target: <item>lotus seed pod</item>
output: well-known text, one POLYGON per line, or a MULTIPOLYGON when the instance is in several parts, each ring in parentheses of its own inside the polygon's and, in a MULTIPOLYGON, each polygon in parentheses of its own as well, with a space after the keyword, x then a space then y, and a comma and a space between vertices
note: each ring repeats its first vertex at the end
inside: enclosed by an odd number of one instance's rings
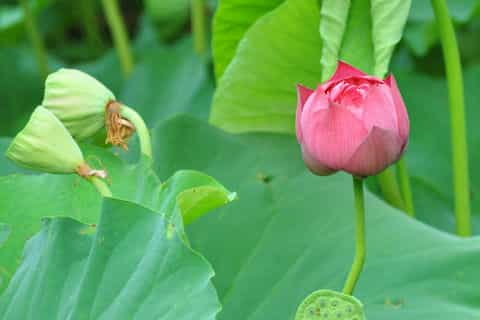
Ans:
POLYGON ((363 310, 363 305, 359 300, 352 296, 329 290, 318 290, 309 295, 299 306, 294 320, 366 320, 363 310))
POLYGON ((78 70, 70 69, 61 69, 47 76, 44 97, 42 105, 47 109, 54 113, 57 118, 63 123, 73 137, 79 140, 85 139, 92 136, 105 125, 105 111, 109 102, 116 100, 114 94, 96 79, 85 73, 78 70))
POLYGON ((34 111, 29 121, 25 127, 14 139, 7 150, 6 155, 9 159, 29 169, 53 173, 75 173, 84 163, 84 159, 80 148, 62 123, 57 119, 53 113, 39 105, 34 111))

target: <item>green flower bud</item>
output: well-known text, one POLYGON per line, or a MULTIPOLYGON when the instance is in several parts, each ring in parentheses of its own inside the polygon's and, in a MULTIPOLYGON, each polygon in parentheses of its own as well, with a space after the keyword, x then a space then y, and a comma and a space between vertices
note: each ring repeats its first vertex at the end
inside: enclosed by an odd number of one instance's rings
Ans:
POLYGON ((82 152, 77 144, 65 127, 53 113, 39 105, 34 111, 29 121, 25 127, 14 139, 7 150, 6 155, 8 158, 25 167, 35 170, 53 173, 73 173, 77 172, 78 168, 84 168, 85 164, 82 152))
POLYGON ((110 102, 116 100, 114 94, 96 79, 85 73, 74 69, 61 69, 47 76, 44 98, 42 104, 44 107, 54 113, 57 118, 62 122, 74 138, 81 140, 93 136, 100 129, 105 126, 105 114, 107 106, 110 102))

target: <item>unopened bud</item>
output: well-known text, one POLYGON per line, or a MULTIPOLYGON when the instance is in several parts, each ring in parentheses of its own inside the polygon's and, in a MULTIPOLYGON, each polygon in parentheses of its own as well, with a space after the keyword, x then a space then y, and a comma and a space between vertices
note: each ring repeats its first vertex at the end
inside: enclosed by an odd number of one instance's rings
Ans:
POLYGON ((6 156, 10 159, 21 165, 30 169, 35 170, 53 173, 74 173, 80 165, 84 163, 83 155, 78 145, 63 124, 57 119, 53 113, 39 105, 34 111, 29 121, 25 127, 14 139, 6 152, 6 156))
POLYGON ((74 138, 81 140, 91 137, 103 127, 105 127, 107 132, 106 144, 107 143, 127 149, 127 143, 128 139, 136 129, 131 122, 120 115, 122 105, 116 101, 113 93, 97 80, 89 75, 81 71, 72 69, 61 69, 49 75, 46 81, 45 93, 43 103, 44 107, 53 112, 65 126, 74 138))
POLYGON ((70 69, 61 69, 49 75, 46 81, 44 98, 42 104, 46 108, 55 114, 65 126, 74 138, 81 140, 92 136, 105 125, 105 116, 106 108, 110 101, 114 101, 115 97, 113 93, 97 80, 89 75, 78 70, 70 69))

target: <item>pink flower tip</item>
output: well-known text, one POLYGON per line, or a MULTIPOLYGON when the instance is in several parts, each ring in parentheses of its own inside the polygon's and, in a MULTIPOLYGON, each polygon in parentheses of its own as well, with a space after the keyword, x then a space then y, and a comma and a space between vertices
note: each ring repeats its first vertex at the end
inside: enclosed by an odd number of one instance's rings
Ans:
POLYGON ((307 167, 313 172, 319 175, 326 175, 342 170, 361 177, 377 174, 398 160, 404 151, 408 142, 409 132, 409 119, 405 105, 394 77, 390 75, 384 80, 368 75, 348 64, 340 60, 334 76, 314 90, 298 84, 297 88, 296 135, 301 146, 304 160, 307 167))

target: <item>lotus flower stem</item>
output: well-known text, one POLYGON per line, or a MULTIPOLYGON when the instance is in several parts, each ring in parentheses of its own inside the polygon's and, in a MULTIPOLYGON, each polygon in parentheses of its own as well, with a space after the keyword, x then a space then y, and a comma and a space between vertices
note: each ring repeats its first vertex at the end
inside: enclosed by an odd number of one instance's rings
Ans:
POLYGON ((191 7, 192 33, 193 32, 194 43, 195 51, 200 55, 206 52, 207 44, 206 33, 205 12, 205 7, 204 0, 192 0, 191 7))
POLYGON ((456 225, 456 230, 458 235, 467 237, 471 235, 470 207, 470 195, 468 161, 468 152, 466 136, 466 128, 463 83, 462 69, 457 41, 454 28, 450 18, 447 5, 445 0, 431 0, 434 11, 443 51, 448 87, 450 111, 453 172, 453 181, 455 205, 456 225))
POLYGON ((352 295, 354 289, 364 265, 366 248, 365 225, 365 210, 364 203, 363 180, 360 178, 353 177, 354 197, 356 218, 355 221, 355 255, 353 263, 342 292, 349 295, 352 295))
POLYGON ((414 208, 413 199, 408 171, 404 158, 401 158, 397 163, 397 168, 400 180, 400 186, 404 202, 406 213, 412 217, 416 216, 415 215, 414 208))
POLYGON ((111 197, 112 195, 111 191, 105 182, 100 178, 93 176, 88 178, 88 181, 92 183, 100 194, 104 197, 111 197))
POLYGON ((25 21, 25 26, 35 53, 37 63, 40 74, 43 80, 46 78, 49 72, 47 55, 44 43, 42 38, 36 26, 35 16, 32 11, 28 0, 20 0, 20 4, 21 4, 24 15, 25 21))
POLYGON ((135 127, 135 129, 139 137, 140 143, 140 147, 141 153, 151 159, 152 157, 152 151, 151 140, 148 128, 140 115, 134 110, 124 105, 122 105, 120 113, 122 117, 123 117, 130 121, 135 127))
POLYGON ((117 0, 102 0, 103 7, 106 15, 108 25, 109 25, 113 38, 114 43, 121 63, 123 73, 125 77, 129 76, 133 68, 133 58, 125 25, 120 12, 117 0))

